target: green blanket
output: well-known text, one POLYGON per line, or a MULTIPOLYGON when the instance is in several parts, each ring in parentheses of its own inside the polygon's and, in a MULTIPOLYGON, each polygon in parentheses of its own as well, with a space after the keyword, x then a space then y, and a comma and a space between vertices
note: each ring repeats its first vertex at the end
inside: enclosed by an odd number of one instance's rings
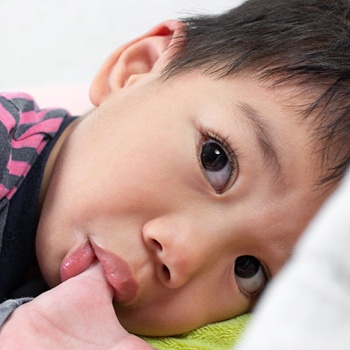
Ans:
POLYGON ((230 350, 235 345, 236 345, 249 320, 249 313, 241 316, 225 321, 207 325, 185 334, 171 337, 144 337, 143 339, 149 343, 155 348, 161 350, 171 349, 180 350, 230 350))

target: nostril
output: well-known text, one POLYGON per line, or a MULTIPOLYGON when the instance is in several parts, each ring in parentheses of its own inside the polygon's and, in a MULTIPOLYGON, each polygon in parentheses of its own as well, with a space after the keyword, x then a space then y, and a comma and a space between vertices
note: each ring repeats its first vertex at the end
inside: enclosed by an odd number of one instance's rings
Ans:
POLYGON ((163 265, 163 274, 165 278, 166 281, 169 281, 170 279, 170 272, 169 268, 165 265, 163 265))
POLYGON ((162 246, 156 239, 152 239, 152 243, 154 248, 155 248, 156 251, 163 251, 163 247, 162 246))

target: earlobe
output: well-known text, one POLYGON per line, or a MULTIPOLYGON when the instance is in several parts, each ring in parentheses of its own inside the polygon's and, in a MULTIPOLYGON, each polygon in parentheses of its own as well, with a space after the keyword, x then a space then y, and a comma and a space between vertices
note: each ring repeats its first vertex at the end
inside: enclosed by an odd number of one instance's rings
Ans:
POLYGON ((94 79, 90 88, 90 99, 95 106, 100 105, 103 101, 111 92, 129 85, 135 81, 135 77, 143 75, 148 73, 161 71, 169 61, 176 49, 177 45, 173 45, 175 40, 181 40, 183 33, 184 24, 174 20, 170 20, 161 23, 145 34, 117 49, 106 61, 94 79))

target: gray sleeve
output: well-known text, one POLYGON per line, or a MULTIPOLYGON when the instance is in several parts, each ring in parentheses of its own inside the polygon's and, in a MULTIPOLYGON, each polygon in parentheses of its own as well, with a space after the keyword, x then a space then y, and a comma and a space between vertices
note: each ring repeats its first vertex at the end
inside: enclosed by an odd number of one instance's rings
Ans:
POLYGON ((23 304, 27 302, 32 300, 34 298, 21 298, 19 299, 10 299, 0 304, 0 327, 2 327, 2 326, 14 310, 23 304))

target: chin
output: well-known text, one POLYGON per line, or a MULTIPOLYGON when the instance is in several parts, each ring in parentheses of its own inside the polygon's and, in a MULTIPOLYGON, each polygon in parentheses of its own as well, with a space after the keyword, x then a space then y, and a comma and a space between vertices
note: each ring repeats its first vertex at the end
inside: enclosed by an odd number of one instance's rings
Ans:
POLYGON ((180 325, 170 325, 166 322, 162 321, 158 324, 151 320, 147 320, 147 324, 143 325, 140 321, 133 320, 133 321, 128 320, 124 320, 118 317, 120 324, 130 333, 135 334, 139 336, 160 337, 176 336, 177 335, 192 331, 201 325, 196 326, 192 326, 182 324, 180 325))

